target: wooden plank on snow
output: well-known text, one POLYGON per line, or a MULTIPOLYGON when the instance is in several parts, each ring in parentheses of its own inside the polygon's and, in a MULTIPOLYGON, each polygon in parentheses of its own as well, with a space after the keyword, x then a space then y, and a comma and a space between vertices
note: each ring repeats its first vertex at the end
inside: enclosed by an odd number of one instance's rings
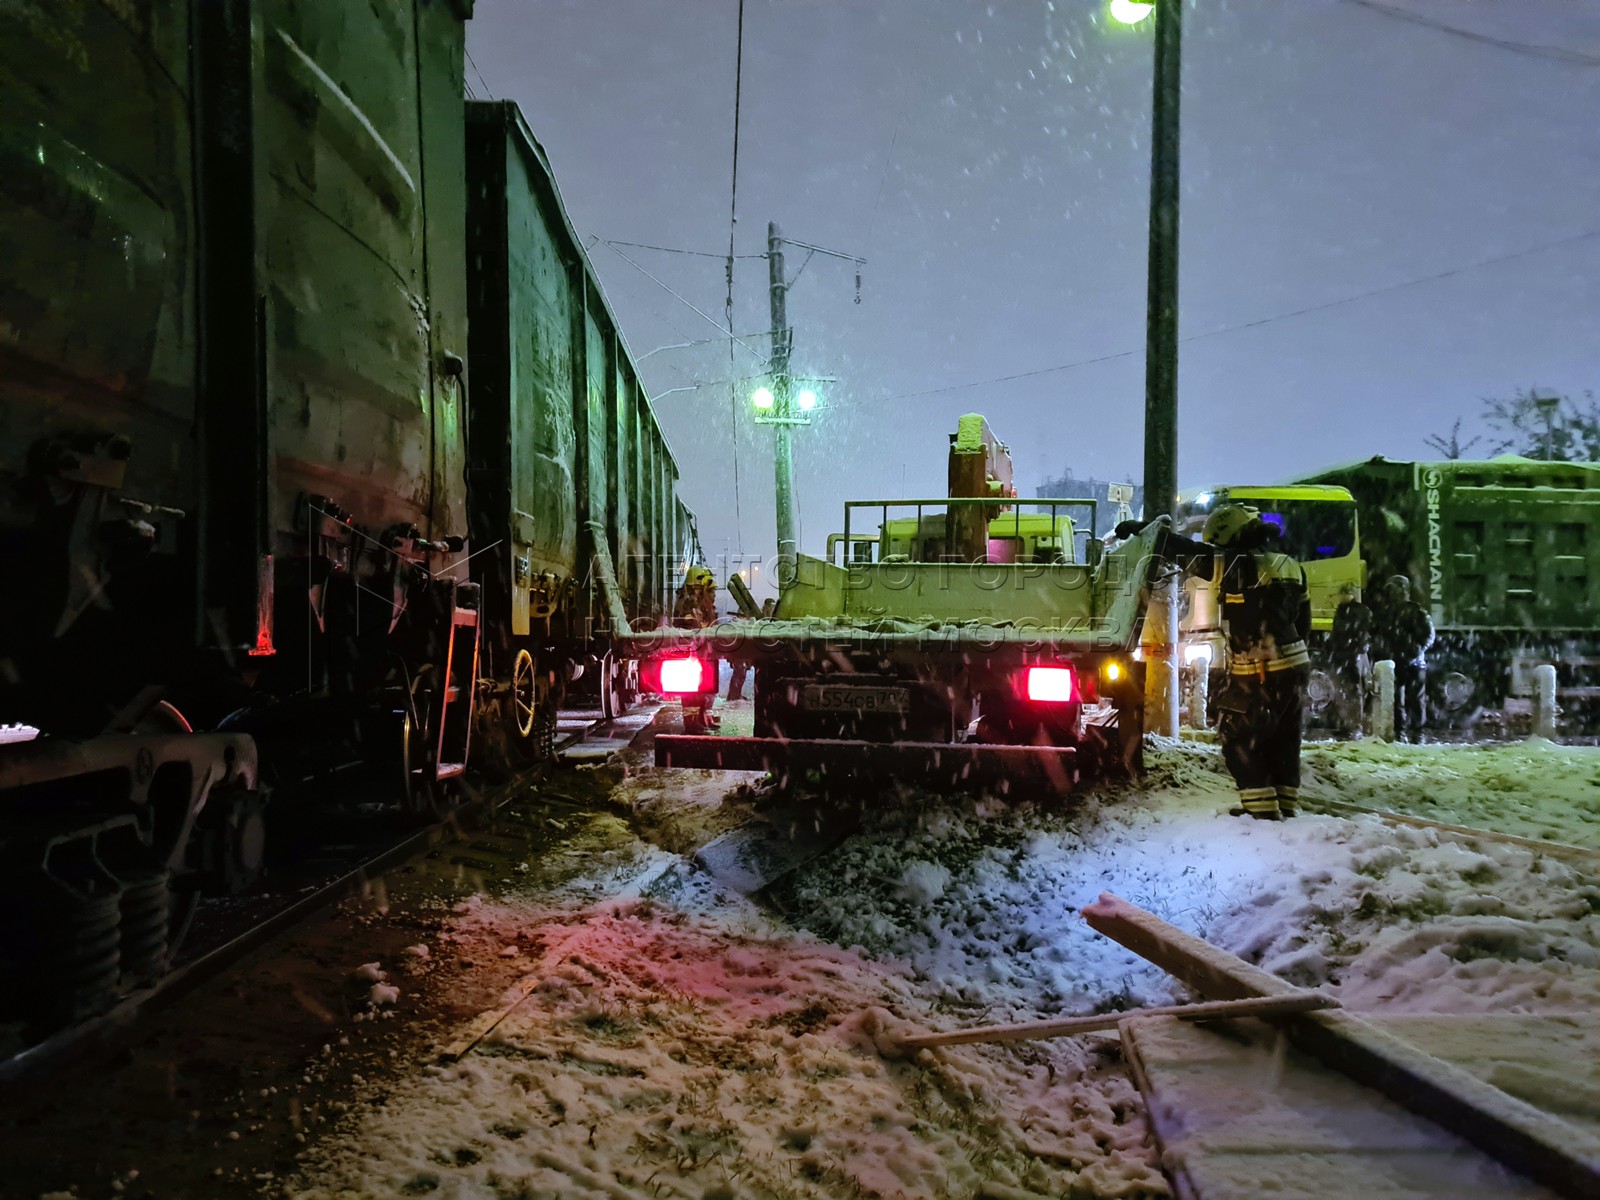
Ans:
POLYGON ((1553 1193, 1432 1122, 1291 1047, 1281 1027, 1250 1019, 1200 1025, 1166 1018, 1140 1018, 1122 1026, 1123 1055, 1146 1101, 1148 1118, 1160 1143, 1163 1164, 1178 1200, 1249 1200, 1268 1195, 1280 1200, 1553 1200, 1553 1193))
MULTIPOLYGON (((1467 1140, 1510 1167, 1564 1195, 1585 1200, 1600 1194, 1600 1143, 1570 1125, 1343 1010, 1293 1015, 1282 1020, 1291 1040, 1318 1059, 1467 1140)), ((1299 989, 1109 893, 1081 911, 1090 926, 1169 972, 1199 995, 1221 999, 1286 995, 1299 989)))

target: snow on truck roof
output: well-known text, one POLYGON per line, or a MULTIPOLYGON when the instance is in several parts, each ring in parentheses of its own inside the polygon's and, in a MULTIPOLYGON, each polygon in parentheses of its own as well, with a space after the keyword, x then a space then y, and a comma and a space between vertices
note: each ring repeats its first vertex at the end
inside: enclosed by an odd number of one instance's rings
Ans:
POLYGON ((1371 468, 1400 468, 1431 467, 1450 472, 1499 471, 1504 472, 1543 473, 1577 472, 1584 476, 1594 476, 1596 484, 1600 484, 1600 463, 1534 459, 1525 456, 1507 453, 1485 459, 1394 459, 1379 455, 1332 465, 1321 469, 1305 472, 1290 483, 1358 473, 1371 468))
POLYGON ((1286 484, 1219 485, 1192 489, 1179 494, 1179 505, 1204 505, 1214 498, 1243 499, 1318 500, 1354 503, 1353 497, 1348 489, 1337 485, 1290 483, 1286 484))

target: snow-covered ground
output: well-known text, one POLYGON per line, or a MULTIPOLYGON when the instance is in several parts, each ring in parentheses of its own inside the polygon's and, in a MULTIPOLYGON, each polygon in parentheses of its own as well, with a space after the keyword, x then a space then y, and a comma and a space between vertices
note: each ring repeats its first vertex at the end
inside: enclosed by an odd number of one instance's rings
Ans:
POLYGON ((1309 747, 1305 757, 1308 788, 1349 802, 1455 824, 1489 828, 1519 836, 1564 842, 1593 848, 1600 847, 1600 756, 1593 747, 1561 746, 1539 738, 1511 743, 1441 746, 1368 741, 1320 742, 1309 747))
MULTIPOLYGON (((641 773, 620 782, 614 798, 656 842, 624 844, 570 872, 489 886, 441 913, 430 960, 415 951, 408 968, 422 986, 449 987, 446 954, 517 964, 527 996, 474 1052, 446 1066, 427 1045, 417 1066, 375 1083, 342 1125, 310 1146, 286 1195, 315 1198, 432 1194, 453 1197, 912 1197, 1165 1195, 1137 1096, 1107 1036, 897 1054, 895 1032, 1044 1017, 1167 1001, 1178 994, 1164 975, 1088 929, 1076 910, 1109 890, 1300 984, 1327 987, 1354 1010, 1584 1012, 1600 1009, 1600 874, 1516 847, 1321 815, 1272 825, 1224 816, 1232 790, 1213 746, 1173 742, 1153 749, 1145 784, 1051 807, 923 795, 885 799, 858 834, 781 885, 781 918, 686 867, 678 852, 728 823, 727 786, 698 773, 641 773)), ((1592 845, 1600 751, 1534 747, 1316 747, 1310 787, 1332 798, 1592 845)), ((383 1007, 405 1017, 405 989, 383 1007)))

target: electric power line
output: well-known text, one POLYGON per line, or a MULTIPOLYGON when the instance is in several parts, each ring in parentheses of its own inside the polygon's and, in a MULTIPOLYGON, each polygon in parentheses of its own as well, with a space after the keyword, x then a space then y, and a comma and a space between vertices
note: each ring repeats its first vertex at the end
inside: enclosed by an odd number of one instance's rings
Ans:
MULTIPOLYGON (((736 41, 736 67, 733 127, 729 240, 726 261, 726 284, 725 317, 729 339, 730 377, 735 371, 734 331, 734 273, 737 212, 738 159, 741 117, 744 0, 739 0, 736 41)), ((739 550, 743 554, 740 466, 739 453, 739 421, 740 405, 737 385, 730 383, 730 428, 732 447, 736 528, 736 539, 739 550)))
MULTIPOLYGON (((605 244, 626 262, 654 283, 716 328, 721 329, 722 325, 679 293, 612 244, 602 240, 599 244, 605 244)), ((744 348, 762 362, 768 362, 767 357, 736 336, 730 339, 736 344, 744 348)))
MULTIPOLYGON (((1599 228, 1507 254, 1491 257, 1440 272, 1374 288, 1352 295, 1261 318, 1226 326, 1181 338, 1179 343, 1188 343, 1254 328, 1345 305, 1395 291, 1448 278, 1485 267, 1514 260, 1600 236, 1599 228)), ((884 401, 914 398, 1031 378, 1138 355, 1142 350, 1130 349, 1020 373, 883 397, 884 401)))
POLYGON ((1579 66, 1600 66, 1600 57, 1560 47, 1513 41, 1465 29, 1427 17, 1422 14, 1375 0, 1349 0, 1349 2, 1378 13, 1423 27, 1478 43, 1533 57, 1579 66))
MULTIPOLYGON (((598 239, 610 245, 651 250, 682 255, 712 258, 725 261, 730 256, 722 253, 700 251, 614 239, 603 239, 598 239)), ((743 254, 731 256, 740 259, 749 259, 764 258, 766 255, 743 254)))
POLYGON ((879 183, 876 192, 866 240, 869 245, 874 230, 887 175, 904 121, 908 111, 911 92, 910 84, 902 80, 902 100, 898 117, 882 164, 879 183))
POLYGON ((467 61, 483 86, 485 94, 490 101, 494 99, 492 91, 478 66, 472 58, 470 51, 463 46, 464 53, 467 61))

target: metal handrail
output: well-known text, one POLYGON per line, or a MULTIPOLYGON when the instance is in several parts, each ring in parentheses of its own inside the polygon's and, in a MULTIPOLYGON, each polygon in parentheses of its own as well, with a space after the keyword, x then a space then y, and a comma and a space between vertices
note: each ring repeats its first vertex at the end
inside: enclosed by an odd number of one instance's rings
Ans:
POLYGON ((844 531, 842 535, 830 535, 828 561, 832 562, 832 548, 835 538, 842 538, 848 559, 851 542, 851 511, 858 508, 875 508, 880 510, 880 529, 888 524, 889 508, 915 507, 917 530, 920 535, 924 506, 937 505, 949 506, 966 505, 1004 506, 1008 504, 1013 508, 1016 535, 1020 540, 1022 511, 1019 501, 1039 507, 1049 507, 1053 529, 1057 523, 1059 509, 1066 507, 1088 507, 1090 511, 1089 534, 1091 538, 1098 538, 1098 500, 1091 498, 1032 498, 1004 497, 945 497, 941 498, 860 500, 845 502, 844 531))

